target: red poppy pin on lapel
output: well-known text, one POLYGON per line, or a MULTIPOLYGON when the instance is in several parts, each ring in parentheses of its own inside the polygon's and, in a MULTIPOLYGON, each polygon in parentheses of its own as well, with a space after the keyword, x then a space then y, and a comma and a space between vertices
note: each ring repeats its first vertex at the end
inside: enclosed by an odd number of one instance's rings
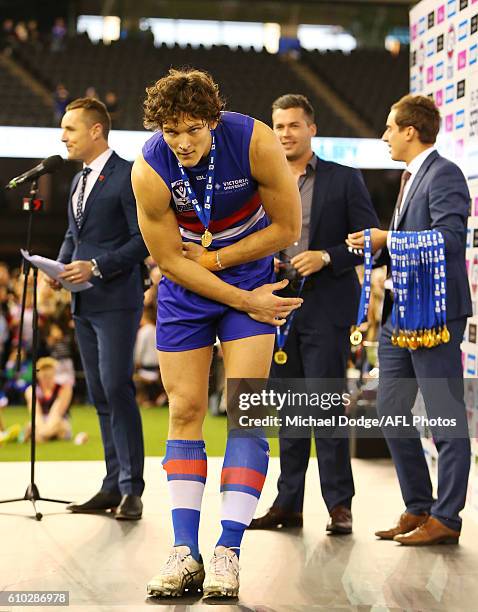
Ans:
POLYGON ((99 175, 98 181, 99 180, 101 182, 103 182, 105 178, 105 176, 103 175, 99 175))

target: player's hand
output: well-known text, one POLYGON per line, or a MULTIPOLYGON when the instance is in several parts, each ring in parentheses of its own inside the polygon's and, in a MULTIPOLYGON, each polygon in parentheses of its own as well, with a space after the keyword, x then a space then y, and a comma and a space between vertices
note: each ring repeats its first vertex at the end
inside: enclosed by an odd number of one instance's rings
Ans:
POLYGON ((59 279, 60 278, 74 284, 78 284, 89 281, 92 275, 92 269, 93 265, 91 261, 77 260, 65 265, 64 271, 59 275, 59 279))
POLYGON ((246 311, 250 317, 258 321, 278 326, 282 326, 286 321, 286 317, 294 310, 300 307, 303 302, 303 298, 285 298, 274 295, 274 291, 280 290, 286 287, 289 281, 285 279, 279 282, 263 285, 249 292, 249 300, 246 311))
POLYGON ((182 245, 183 256, 193 261, 202 265, 200 260, 202 255, 207 252, 207 249, 198 244, 191 242, 184 242, 182 245))
MULTIPOLYGON (((381 230, 377 228, 371 228, 371 234, 372 252, 374 253, 380 249, 384 248, 386 246, 387 242, 388 231, 381 230)), ((359 249, 363 250, 365 241, 364 238, 364 231, 361 231, 349 234, 346 240, 346 244, 353 249, 359 249)))
POLYGON ((291 259, 291 263, 293 266, 301 276, 307 276, 321 270, 325 266, 321 251, 308 250, 298 254, 291 259))

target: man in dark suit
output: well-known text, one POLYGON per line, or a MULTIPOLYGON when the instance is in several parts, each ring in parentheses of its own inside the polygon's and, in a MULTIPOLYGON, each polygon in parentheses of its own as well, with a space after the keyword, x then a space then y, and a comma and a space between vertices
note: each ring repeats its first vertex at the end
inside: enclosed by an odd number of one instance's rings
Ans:
POLYGON ((143 474, 144 454, 141 418, 135 398, 135 389, 132 381, 134 344, 143 306, 141 262, 148 254, 138 227, 135 201, 131 185, 131 164, 120 157, 109 148, 107 139, 110 126, 110 118, 103 104, 92 98, 81 98, 70 103, 62 120, 62 139, 68 150, 68 158, 83 161, 83 171, 76 175, 72 184, 68 206, 68 228, 57 260, 66 264, 63 278, 74 283, 91 282, 94 286, 71 296, 77 338, 90 395, 98 413, 105 455, 107 473, 99 493, 83 504, 72 504, 67 508, 73 512, 100 512, 116 508, 115 517, 119 519, 139 519, 142 514, 141 496, 144 488, 143 474))
MULTIPOLYGON (((350 326, 355 323, 360 292, 360 286, 354 267, 362 261, 348 251, 344 241, 347 234, 377 222, 377 217, 361 175, 360 171, 318 158, 312 151, 311 139, 316 133, 313 108, 305 96, 289 94, 278 98, 272 105, 273 127, 285 151, 289 165, 298 182, 304 216, 300 241, 279 254, 276 269, 291 281, 284 295, 296 295, 301 278, 306 277, 302 293, 304 301, 301 309, 295 314, 285 346, 288 358, 284 365, 273 364, 271 378, 309 378, 326 380, 327 391, 343 392, 347 360, 349 353, 350 326)), ((315 438, 322 494, 330 515, 327 532, 333 534, 349 534, 352 530, 351 504, 354 493, 348 438, 333 438, 330 431, 315 430, 315 438)), ((283 430, 280 437, 280 456, 281 472, 278 482, 278 495, 266 515, 252 521, 251 529, 267 529, 302 526, 302 515, 305 477, 311 449, 310 430, 307 438, 291 437, 283 430)), ((343 414, 343 406, 336 413, 343 414)), ((331 412, 317 416, 330 416, 331 412)))
MULTIPOLYGON (((470 196, 464 175, 454 163, 440 156, 433 147, 440 127, 440 114, 433 101, 426 97, 408 95, 392 106, 383 139, 389 146, 392 159, 405 162, 407 166, 403 174, 400 192, 390 229, 418 232, 433 229, 440 231, 444 239, 446 256, 447 326, 452 339, 433 348, 403 349, 392 345, 391 295, 387 295, 384 307, 384 320, 379 347, 380 376, 377 405, 380 415, 410 415, 419 387, 424 399, 428 418, 451 416, 458 422, 454 431, 431 427, 434 441, 438 451, 438 499, 433 498, 432 485, 418 431, 399 436, 392 426, 383 429, 395 464, 406 509, 395 526, 390 529, 376 532, 377 537, 407 545, 428 545, 444 543, 458 543, 461 527, 460 513, 465 503, 470 464, 470 445, 467 430, 460 345, 468 316, 472 314, 471 301, 465 261, 467 222, 470 196)), ((389 232, 373 228, 372 250, 386 249, 390 237, 389 232)), ((350 235, 347 243, 354 248, 363 247, 363 232, 350 235)))

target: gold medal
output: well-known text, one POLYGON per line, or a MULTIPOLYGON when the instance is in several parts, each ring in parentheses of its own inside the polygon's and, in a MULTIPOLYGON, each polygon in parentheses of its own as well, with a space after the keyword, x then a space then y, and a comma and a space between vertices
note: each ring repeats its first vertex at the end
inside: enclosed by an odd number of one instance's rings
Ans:
POLYGON ((350 341, 353 346, 358 346, 362 341, 363 336, 362 335, 361 331, 359 329, 355 329, 350 336, 350 341))
POLYGON ((419 344, 416 336, 415 333, 412 333, 408 338, 407 343, 408 341, 408 346, 411 350, 415 350, 418 348, 419 344))
POLYGON ((212 243, 213 239, 213 236, 211 232, 206 228, 204 232, 201 237, 201 243, 204 248, 208 248, 212 243))
POLYGON ((280 365, 284 365, 287 361, 288 357, 286 352, 284 350, 280 349, 281 350, 277 350, 274 354, 274 360, 276 364, 280 365))
POLYGON ((430 329, 428 331, 428 343, 427 347, 429 348, 433 348, 434 344, 434 336, 433 331, 434 330, 430 329))
POLYGON ((407 337, 404 332, 403 330, 402 330, 398 337, 397 341, 400 348, 406 348, 407 346, 407 337))
POLYGON ((450 340, 450 333, 445 324, 441 332, 441 339, 443 343, 448 343, 450 340))
POLYGON ((395 333, 392 333, 391 338, 391 342, 393 346, 397 346, 398 342, 397 337, 395 333))

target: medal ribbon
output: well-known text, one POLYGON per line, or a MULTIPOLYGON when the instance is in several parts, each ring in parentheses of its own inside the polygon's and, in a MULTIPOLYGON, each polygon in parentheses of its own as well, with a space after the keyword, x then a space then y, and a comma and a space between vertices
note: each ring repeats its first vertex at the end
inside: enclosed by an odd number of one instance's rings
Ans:
POLYGON ((429 310, 432 303, 430 299, 430 287, 432 286, 430 258, 427 232, 418 232, 417 236, 418 238, 419 262, 420 263, 419 274, 420 292, 421 306, 419 316, 419 329, 423 332, 432 328, 434 319, 433 310, 429 310))
POLYGON ((392 267, 392 276, 396 299, 393 306, 392 319, 394 330, 399 330, 399 334, 409 335, 409 347, 417 348, 414 338, 421 339, 432 331, 438 338, 433 344, 425 345, 431 347, 442 342, 448 342, 449 334, 446 328, 446 264, 444 238, 438 230, 426 230, 419 232, 392 232, 390 243, 390 252, 392 267))
POLYGON ((357 327, 367 319, 371 293, 372 258, 371 235, 371 229, 364 229, 364 278, 361 293, 356 325, 357 327))
POLYGON ((410 281, 409 294, 409 305, 408 330, 415 336, 421 326, 422 315, 421 300, 421 281, 418 239, 419 234, 414 232, 409 236, 410 242, 409 249, 410 249, 409 272, 410 281))
POLYGON ((393 231, 391 237, 391 247, 390 252, 392 267, 392 278, 394 290, 394 300, 392 314, 392 320, 393 328, 400 334, 404 333, 407 327, 406 312, 408 276, 407 256, 407 242, 406 233, 393 231))
POLYGON ((192 204, 196 213, 204 227, 207 231, 210 221, 211 215, 214 184, 215 162, 216 147, 215 144, 215 135, 214 130, 210 130, 212 140, 208 170, 206 176, 206 186, 204 204, 203 206, 199 203, 196 194, 184 169, 179 160, 177 160, 178 166, 188 197, 192 204))
POLYGON ((404 252, 406 248, 406 239, 400 231, 397 243, 399 249, 398 262, 397 287, 398 301, 397 299, 398 321, 398 326, 402 333, 406 330, 405 311, 405 307, 407 295, 406 289, 407 283, 406 274, 407 276, 405 256, 404 252))
POLYGON ((397 319, 398 305, 398 281, 396 276, 398 269, 398 238, 395 232, 391 232, 390 245, 389 251, 391 260, 391 270, 392 282, 393 288, 394 300, 392 308, 392 324, 394 332, 398 332, 398 323, 397 319))
POLYGON ((441 299, 441 317, 442 325, 446 327, 446 303, 447 299, 446 276, 446 265, 445 248, 443 235, 437 231, 438 252, 439 264, 440 287, 441 299))
MULTIPOLYGON (((277 347, 279 351, 283 350, 293 322, 297 310, 293 310, 290 314, 288 319, 284 326, 284 331, 282 331, 282 327, 276 327, 276 335, 277 347)), ((305 281, 307 277, 303 276, 300 282, 298 291, 297 298, 301 295, 304 285, 305 281)))
POLYGON ((426 251, 428 264, 427 269, 427 279, 428 283, 426 297, 427 295, 427 314, 428 324, 427 329, 432 330, 435 326, 436 322, 435 303, 435 268, 432 237, 430 232, 426 232, 426 251))

